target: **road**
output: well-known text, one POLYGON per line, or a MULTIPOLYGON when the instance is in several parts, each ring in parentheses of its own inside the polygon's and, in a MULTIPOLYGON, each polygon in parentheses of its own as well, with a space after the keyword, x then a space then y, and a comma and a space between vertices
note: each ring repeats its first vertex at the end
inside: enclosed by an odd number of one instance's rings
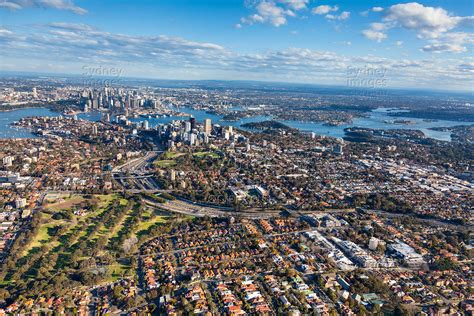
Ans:
POLYGON ((140 172, 145 170, 147 166, 155 160, 161 152, 162 151, 148 151, 145 156, 133 159, 121 165, 117 166, 113 168, 112 173, 140 172))
POLYGON ((165 211, 194 216, 201 217, 207 216, 212 217, 227 217, 231 216, 238 217, 242 217, 254 219, 259 219, 268 218, 279 215, 280 211, 279 210, 251 211, 236 211, 232 209, 224 209, 220 207, 203 206, 198 204, 181 200, 167 201, 164 203, 158 203, 144 198, 145 203, 148 205, 165 211))

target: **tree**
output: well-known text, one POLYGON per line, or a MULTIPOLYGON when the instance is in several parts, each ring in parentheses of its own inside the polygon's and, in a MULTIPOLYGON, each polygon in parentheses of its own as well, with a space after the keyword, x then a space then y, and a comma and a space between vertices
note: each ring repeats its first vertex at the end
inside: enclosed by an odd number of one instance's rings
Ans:
POLYGON ((409 313, 407 309, 401 305, 397 305, 394 311, 394 316, 402 316, 409 315, 409 313))

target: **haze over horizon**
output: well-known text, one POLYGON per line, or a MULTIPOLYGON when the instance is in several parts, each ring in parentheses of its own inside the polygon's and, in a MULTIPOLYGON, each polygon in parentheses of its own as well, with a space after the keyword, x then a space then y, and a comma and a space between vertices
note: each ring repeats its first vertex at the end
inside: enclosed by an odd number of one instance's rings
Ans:
POLYGON ((413 2, 391 1, 360 1, 354 4, 347 1, 276 0, 250 1, 174 1, 125 3, 57 0, 2 0, 0 4, 0 39, 3 49, 0 53, 0 71, 11 71, 87 75, 88 70, 100 67, 119 69, 122 77, 179 80, 231 80, 300 83, 347 86, 354 78, 363 79, 362 88, 371 88, 372 81, 379 80, 376 88, 415 88, 433 90, 471 91, 474 80, 474 61, 472 55, 474 37, 472 30, 474 20, 472 2, 468 0, 452 2, 442 0, 413 2))

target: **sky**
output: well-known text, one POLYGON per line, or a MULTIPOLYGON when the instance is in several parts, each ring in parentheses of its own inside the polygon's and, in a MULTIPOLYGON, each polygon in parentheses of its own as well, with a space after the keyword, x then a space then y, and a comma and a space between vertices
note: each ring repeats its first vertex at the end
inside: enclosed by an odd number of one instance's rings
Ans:
POLYGON ((474 83, 474 59, 472 52, 474 41, 474 0, 445 0, 410 2, 391 1, 275 0, 125 0, 0 0, 0 71, 14 71, 87 75, 94 71, 97 75, 113 72, 121 76, 163 79, 178 79, 253 80, 387 88, 414 88, 471 91, 474 83))

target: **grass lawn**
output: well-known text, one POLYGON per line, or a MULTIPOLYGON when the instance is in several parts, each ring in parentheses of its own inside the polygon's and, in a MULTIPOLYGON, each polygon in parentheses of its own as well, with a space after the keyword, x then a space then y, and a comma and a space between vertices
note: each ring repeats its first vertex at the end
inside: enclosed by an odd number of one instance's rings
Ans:
POLYGON ((151 218, 148 220, 141 221, 138 225, 136 232, 137 234, 143 231, 145 231, 155 224, 160 223, 165 223, 167 219, 167 216, 156 216, 152 218, 151 218))
POLYGON ((65 220, 55 220, 51 218, 51 215, 43 213, 43 218, 42 220, 46 222, 40 226, 37 234, 33 240, 28 244, 23 253, 24 256, 28 254, 33 249, 37 247, 39 248, 45 244, 47 244, 50 246, 55 247, 60 244, 57 240, 53 243, 49 243, 52 236, 49 235, 49 229, 59 225, 69 225, 65 220))
MULTIPOLYGON (((73 215, 72 219, 68 221, 62 219, 58 220, 54 220, 49 213, 42 212, 42 219, 43 223, 40 226, 36 235, 26 247, 23 253, 24 256, 29 255, 32 249, 41 247, 42 245, 47 244, 54 248, 60 244, 60 241, 56 241, 52 244, 48 244, 52 238, 49 234, 49 229, 59 225, 66 225, 67 229, 63 235, 65 235, 76 229, 83 229, 83 234, 81 233, 78 238, 80 238, 85 235, 86 229, 82 220, 83 219, 96 216, 105 211, 108 206, 113 202, 113 200, 120 197, 116 194, 109 194, 107 195, 96 195, 92 198, 98 198, 98 206, 97 210, 82 217, 73 215)), ((69 209, 74 205, 86 200, 80 195, 73 195, 64 201, 59 203, 49 204, 44 207, 46 210, 50 210, 57 212, 64 210, 69 209)), ((98 235, 109 235, 111 232, 103 227, 92 239, 98 238, 98 235)), ((129 202, 126 199, 120 198, 120 204, 125 205, 129 202)))
POLYGON ((74 205, 78 205, 79 204, 85 200, 82 196, 78 195, 73 195, 69 197, 63 197, 64 201, 45 205, 45 208, 49 209, 56 212, 72 208, 74 205))
POLYGON ((195 157, 202 158, 206 156, 208 156, 214 159, 221 157, 216 153, 214 152, 205 151, 207 152, 199 152, 193 153, 194 158, 195 157))
POLYGON ((158 160, 153 162, 156 167, 164 168, 174 166, 177 164, 175 160, 158 160))
POLYGON ((153 212, 150 208, 149 208, 148 208, 144 210, 142 214, 142 218, 146 220, 148 220, 151 216, 152 218, 153 212))
POLYGON ((122 278, 122 276, 125 271, 125 275, 129 275, 130 273, 130 266, 118 263, 108 266, 108 270, 110 274, 110 277, 100 283, 103 283, 114 282, 122 278))
POLYGON ((133 212, 133 208, 131 211, 130 209, 116 226, 109 232, 108 237, 110 243, 110 239, 118 237, 119 232, 122 230, 124 224, 130 217, 131 216, 130 213, 133 212))
MULTIPOLYGON (((100 200, 99 204, 99 208, 101 209, 105 208, 111 204, 113 200, 117 199, 119 195, 115 194, 108 194, 106 195, 98 195, 94 196, 96 197, 100 200)), ((122 198, 120 199, 120 203, 121 205, 125 205, 129 202, 126 199, 122 198)))

